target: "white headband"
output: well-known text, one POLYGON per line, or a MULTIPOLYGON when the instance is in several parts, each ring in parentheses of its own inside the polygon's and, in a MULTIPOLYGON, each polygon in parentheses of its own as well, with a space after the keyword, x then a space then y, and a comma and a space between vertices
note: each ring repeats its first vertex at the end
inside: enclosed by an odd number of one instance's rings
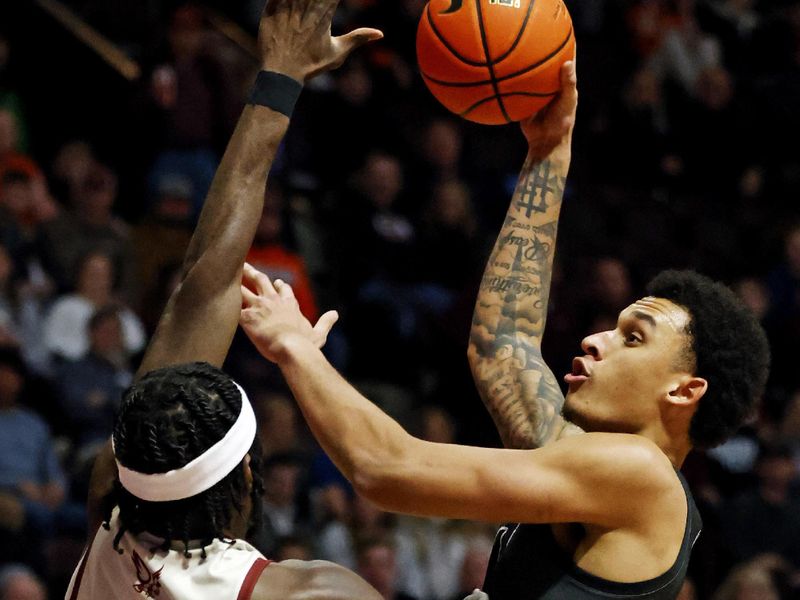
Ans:
POLYGON ((220 481, 240 463, 251 447, 256 434, 256 419, 247 395, 240 386, 236 384, 242 398, 242 408, 236 421, 221 440, 184 466, 164 473, 146 474, 131 470, 116 461, 120 482, 127 491, 142 500, 155 502, 172 501, 188 498, 207 490, 220 481))

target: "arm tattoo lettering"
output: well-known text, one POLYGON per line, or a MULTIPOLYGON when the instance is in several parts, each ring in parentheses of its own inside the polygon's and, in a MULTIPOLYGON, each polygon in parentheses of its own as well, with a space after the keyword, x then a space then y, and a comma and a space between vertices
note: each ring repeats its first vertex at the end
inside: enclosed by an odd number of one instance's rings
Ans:
POLYGON ((477 387, 507 447, 522 448, 538 447, 555 437, 564 423, 560 415, 564 399, 555 377, 541 356, 540 347, 546 320, 559 213, 565 185, 567 164, 545 160, 535 163, 529 160, 524 166, 504 223, 486 267, 475 308, 470 338, 469 356, 477 387))

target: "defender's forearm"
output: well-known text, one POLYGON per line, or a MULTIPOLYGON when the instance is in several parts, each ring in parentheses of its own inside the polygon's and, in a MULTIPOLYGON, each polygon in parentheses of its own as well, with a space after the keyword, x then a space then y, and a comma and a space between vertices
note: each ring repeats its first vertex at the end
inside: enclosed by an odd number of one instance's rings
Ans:
POLYGON ((185 258, 180 286, 173 292, 137 372, 137 378, 153 369, 191 361, 205 361, 217 366, 222 365, 236 329, 241 302, 240 282, 243 264, 254 237, 256 228, 262 212, 267 175, 280 143, 288 127, 289 118, 266 107, 248 105, 244 109, 215 176, 185 258))
POLYGON ((557 383, 541 357, 540 347, 546 321, 558 222, 569 163, 568 157, 555 154, 541 161, 528 159, 523 168, 504 223, 486 267, 475 308, 470 338, 469 357, 477 387, 507 447, 538 447, 551 436, 554 417, 560 413, 563 398, 557 383))
POLYGON ((197 226, 188 248, 184 265, 184 273, 188 273, 202 258, 202 277, 212 286, 221 277, 235 278, 251 245, 263 206, 264 191, 267 175, 289 123, 289 118, 264 107, 248 105, 244 109, 213 180, 197 226))

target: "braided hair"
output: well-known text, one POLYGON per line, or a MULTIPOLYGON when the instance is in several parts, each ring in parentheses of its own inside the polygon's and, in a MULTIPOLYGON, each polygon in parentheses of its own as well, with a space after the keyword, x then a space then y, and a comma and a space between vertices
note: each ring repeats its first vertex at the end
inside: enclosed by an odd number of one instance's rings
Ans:
MULTIPOLYGON (((219 369, 207 363, 194 362, 150 371, 125 392, 113 433, 116 459, 128 468, 146 474, 161 473, 182 467, 222 439, 238 417, 242 406, 241 396, 232 379, 219 369)), ((208 490, 185 499, 161 502, 144 501, 125 490, 117 479, 112 493, 106 503, 104 527, 108 529, 113 506, 118 505, 120 527, 114 539, 114 548, 121 553, 118 544, 126 530, 135 535, 146 531, 165 540, 160 548, 167 550, 173 540, 183 541, 185 557, 190 557, 189 540, 202 540, 201 556, 205 558, 205 547, 216 538, 226 540, 224 533, 236 511, 241 514, 249 490, 241 464, 208 490)), ((253 479, 250 494, 252 505, 248 535, 260 525, 263 485, 261 474, 261 449, 257 435, 249 452, 253 479)))

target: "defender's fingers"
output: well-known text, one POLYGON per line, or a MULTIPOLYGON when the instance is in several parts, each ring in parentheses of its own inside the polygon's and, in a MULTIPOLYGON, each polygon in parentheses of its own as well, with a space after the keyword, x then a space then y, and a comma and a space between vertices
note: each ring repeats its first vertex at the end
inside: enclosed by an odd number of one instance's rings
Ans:
POLYGON ((241 287, 242 299, 242 303, 243 307, 249 307, 253 306, 258 297, 255 293, 253 293, 250 289, 243 285, 241 287))
POLYGON ((276 279, 273 284, 275 291, 276 289, 281 298, 288 299, 294 299, 295 297, 294 292, 291 286, 287 283, 280 279, 276 279))
POLYGON ((252 266, 248 263, 244 263, 243 272, 242 284, 254 291, 259 295, 270 296, 277 294, 268 276, 252 266))
POLYGON ((337 311, 332 310, 323 314, 316 323, 313 328, 316 333, 322 337, 323 344, 327 337, 328 334, 334 325, 338 320, 339 316, 337 311))

